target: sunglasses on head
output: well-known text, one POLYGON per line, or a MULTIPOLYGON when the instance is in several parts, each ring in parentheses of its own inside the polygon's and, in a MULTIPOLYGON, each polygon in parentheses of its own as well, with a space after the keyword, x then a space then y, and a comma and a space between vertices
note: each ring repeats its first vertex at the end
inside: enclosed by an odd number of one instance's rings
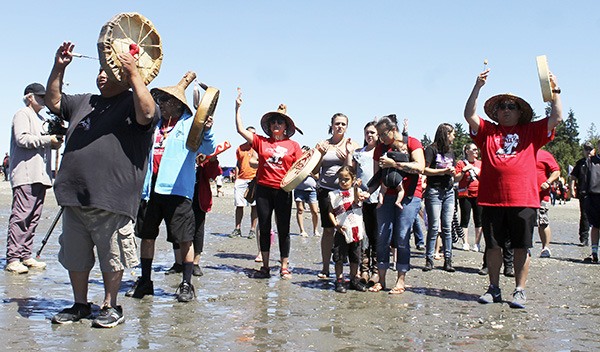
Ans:
POLYGON ((498 109, 501 110, 507 109, 510 110, 515 110, 519 107, 514 103, 501 103, 498 105, 498 109))

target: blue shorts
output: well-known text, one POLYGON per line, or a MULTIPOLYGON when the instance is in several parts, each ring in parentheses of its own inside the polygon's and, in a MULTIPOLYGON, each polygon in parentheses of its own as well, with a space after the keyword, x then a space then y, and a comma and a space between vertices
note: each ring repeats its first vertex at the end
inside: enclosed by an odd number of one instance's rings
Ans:
POLYGON ((294 190, 294 200, 297 202, 303 202, 311 204, 317 203, 317 195, 316 190, 294 190))

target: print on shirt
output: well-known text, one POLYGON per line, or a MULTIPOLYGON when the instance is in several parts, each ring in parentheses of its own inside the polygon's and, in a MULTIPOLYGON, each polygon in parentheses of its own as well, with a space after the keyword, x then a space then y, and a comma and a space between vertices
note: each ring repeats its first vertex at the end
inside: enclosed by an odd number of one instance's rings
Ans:
POLYGON ((444 169, 452 166, 453 162, 453 158, 449 157, 446 156, 438 153, 437 155, 436 153, 436 169, 444 169))
POLYGON ((265 151, 270 154, 272 155, 265 161, 269 164, 271 164, 272 169, 281 169, 282 167, 282 161, 283 157, 287 154, 288 149, 278 145, 274 148, 269 148, 265 151))
POLYGON ((508 134, 504 137, 502 145, 496 152, 496 155, 501 156, 509 157, 515 155, 517 151, 516 150, 519 143, 519 138, 518 134, 508 134))
POLYGON ((89 116, 84 119, 80 121, 76 127, 77 128, 84 129, 82 130, 87 131, 90 129, 91 125, 91 120, 89 116))

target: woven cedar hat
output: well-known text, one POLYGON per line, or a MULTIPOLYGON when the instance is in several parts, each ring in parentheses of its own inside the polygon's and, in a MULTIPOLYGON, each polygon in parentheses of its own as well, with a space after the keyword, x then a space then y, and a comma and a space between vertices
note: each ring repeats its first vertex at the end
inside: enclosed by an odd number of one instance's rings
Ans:
POLYGON ((273 117, 280 117, 284 119, 286 123, 286 136, 289 138, 296 133, 296 129, 300 134, 304 134, 294 123, 292 119, 286 114, 287 108, 285 104, 280 104, 277 111, 269 112, 264 115, 261 119, 260 123, 263 130, 268 136, 271 136, 270 126, 269 125, 269 120, 273 117))
POLYGON ((487 115, 494 121, 498 122, 496 115, 498 104, 506 100, 513 100, 519 107, 522 113, 522 115, 519 120, 519 124, 529 123, 533 118, 533 110, 530 105, 523 99, 511 93, 504 94, 500 94, 492 97, 487 100, 484 105, 484 110, 487 115))
POLYGON ((185 94, 185 90, 191 83, 196 77, 196 73, 192 71, 188 71, 179 82, 177 85, 173 86, 158 88, 153 88, 151 91, 152 96, 156 99, 157 96, 161 94, 167 94, 175 98, 185 105, 185 107, 191 116, 192 112, 187 102, 185 94))

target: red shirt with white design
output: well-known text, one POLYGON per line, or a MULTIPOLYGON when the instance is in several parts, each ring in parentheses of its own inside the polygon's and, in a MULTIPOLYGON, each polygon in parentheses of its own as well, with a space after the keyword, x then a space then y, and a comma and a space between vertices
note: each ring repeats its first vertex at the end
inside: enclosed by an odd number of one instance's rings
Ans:
POLYGON ((545 150, 541 149, 537 151, 537 161, 536 165, 537 173, 537 180, 539 192, 539 200, 548 202, 550 199, 550 186, 546 190, 542 190, 541 186, 554 171, 559 171, 560 168, 552 154, 545 150))
POLYGON ((466 165, 469 164, 473 165, 473 168, 466 172, 458 184, 459 199, 465 197, 474 198, 478 197, 479 181, 479 177, 481 170, 481 161, 477 159, 472 163, 470 163, 466 160, 461 160, 457 162, 455 169, 457 174, 461 172, 466 165))
POLYGON ((328 193, 329 199, 331 206, 331 212, 342 227, 341 231, 345 238, 347 243, 358 242, 363 239, 365 233, 362 212, 362 202, 355 202, 354 188, 346 190, 333 190, 328 193))
POLYGON ((480 148, 482 155, 482 167, 480 177, 478 204, 483 206, 510 207, 519 207, 540 208, 536 170, 536 155, 538 150, 553 138, 553 133, 549 134, 547 129, 548 123, 548 118, 521 125, 509 126, 501 126, 481 118, 477 135, 470 131, 474 143, 480 148))
POLYGON ((161 160, 164 153, 166 139, 178 120, 178 119, 173 120, 169 119, 168 123, 164 124, 164 119, 157 128, 157 132, 155 134, 155 139, 153 149, 153 160, 152 164, 153 168, 153 176, 157 175, 161 160))
MULTIPOLYGON (((405 193, 405 197, 413 196, 415 197, 422 198, 422 190, 421 179, 418 174, 409 174, 404 177, 402 182, 405 193)), ((383 154, 391 149, 391 145, 389 146, 382 143, 378 143, 375 148, 373 154, 373 159, 377 162, 383 154)), ((424 149, 421 143, 418 139, 409 136, 407 145, 409 154, 412 154, 413 151, 419 149, 424 149)), ((398 193, 398 190, 393 188, 388 188, 386 194, 394 195, 398 193)))
POLYGON ((259 164, 257 171, 257 184, 268 187, 279 189, 281 181, 294 162, 301 157, 302 151, 298 143, 290 139, 278 140, 257 135, 254 135, 252 148, 257 151, 259 164))

